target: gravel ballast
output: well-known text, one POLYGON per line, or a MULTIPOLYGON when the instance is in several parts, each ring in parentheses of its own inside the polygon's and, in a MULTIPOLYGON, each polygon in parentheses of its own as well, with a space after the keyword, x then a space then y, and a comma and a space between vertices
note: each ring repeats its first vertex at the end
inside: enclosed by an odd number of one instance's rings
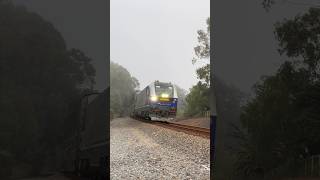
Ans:
POLYGON ((209 139, 191 135, 143 122, 127 118, 120 118, 112 120, 110 130, 110 176, 112 180, 125 179, 194 179, 208 180, 210 172, 210 162, 209 139))

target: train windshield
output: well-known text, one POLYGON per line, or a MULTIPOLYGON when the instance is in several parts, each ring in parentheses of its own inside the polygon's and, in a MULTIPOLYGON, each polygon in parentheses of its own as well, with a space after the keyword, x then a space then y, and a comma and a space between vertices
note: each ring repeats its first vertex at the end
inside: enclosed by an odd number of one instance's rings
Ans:
POLYGON ((160 85, 156 85, 155 88, 156 95, 159 97, 168 98, 172 98, 173 96, 173 86, 160 85))

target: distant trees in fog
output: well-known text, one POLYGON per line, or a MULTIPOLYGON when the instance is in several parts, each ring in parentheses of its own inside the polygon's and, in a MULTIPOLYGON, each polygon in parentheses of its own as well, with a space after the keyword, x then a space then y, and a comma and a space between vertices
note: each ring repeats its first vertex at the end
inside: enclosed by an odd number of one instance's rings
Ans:
POLYGON ((139 83, 137 79, 130 74, 127 69, 116 63, 112 62, 110 62, 110 112, 113 117, 126 116, 127 116, 132 112, 135 99, 136 91, 139 87, 139 83))

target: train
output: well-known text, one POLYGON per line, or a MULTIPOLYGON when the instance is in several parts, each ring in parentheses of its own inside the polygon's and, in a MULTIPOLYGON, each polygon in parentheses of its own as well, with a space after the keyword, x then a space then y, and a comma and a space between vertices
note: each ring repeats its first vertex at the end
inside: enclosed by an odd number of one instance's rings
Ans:
POLYGON ((157 120, 170 120, 175 118, 177 113, 177 109, 178 99, 176 87, 171 83, 165 82, 161 82, 157 80, 150 84, 141 91, 136 95, 133 109, 132 116, 136 118, 142 118, 154 121, 157 120))
POLYGON ((109 140, 107 134, 109 132, 108 123, 109 123, 108 118, 108 106, 109 100, 108 100, 110 89, 108 88, 102 92, 90 93, 83 96, 81 100, 81 111, 79 124, 77 126, 77 133, 68 141, 65 149, 63 169, 66 172, 71 172, 75 173, 80 176, 93 177, 96 179, 106 179, 108 176, 107 171, 109 164, 109 154, 107 150, 109 149, 109 140))

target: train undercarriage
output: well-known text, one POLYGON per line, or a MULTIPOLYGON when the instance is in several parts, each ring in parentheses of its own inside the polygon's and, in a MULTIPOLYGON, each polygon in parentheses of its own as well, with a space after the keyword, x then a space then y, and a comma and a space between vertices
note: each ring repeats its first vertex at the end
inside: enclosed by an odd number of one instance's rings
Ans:
POLYGON ((176 115, 176 110, 174 109, 170 109, 169 107, 165 107, 159 108, 160 107, 156 108, 146 108, 138 110, 133 113, 134 118, 141 118, 154 121, 166 121, 175 119, 176 115))

